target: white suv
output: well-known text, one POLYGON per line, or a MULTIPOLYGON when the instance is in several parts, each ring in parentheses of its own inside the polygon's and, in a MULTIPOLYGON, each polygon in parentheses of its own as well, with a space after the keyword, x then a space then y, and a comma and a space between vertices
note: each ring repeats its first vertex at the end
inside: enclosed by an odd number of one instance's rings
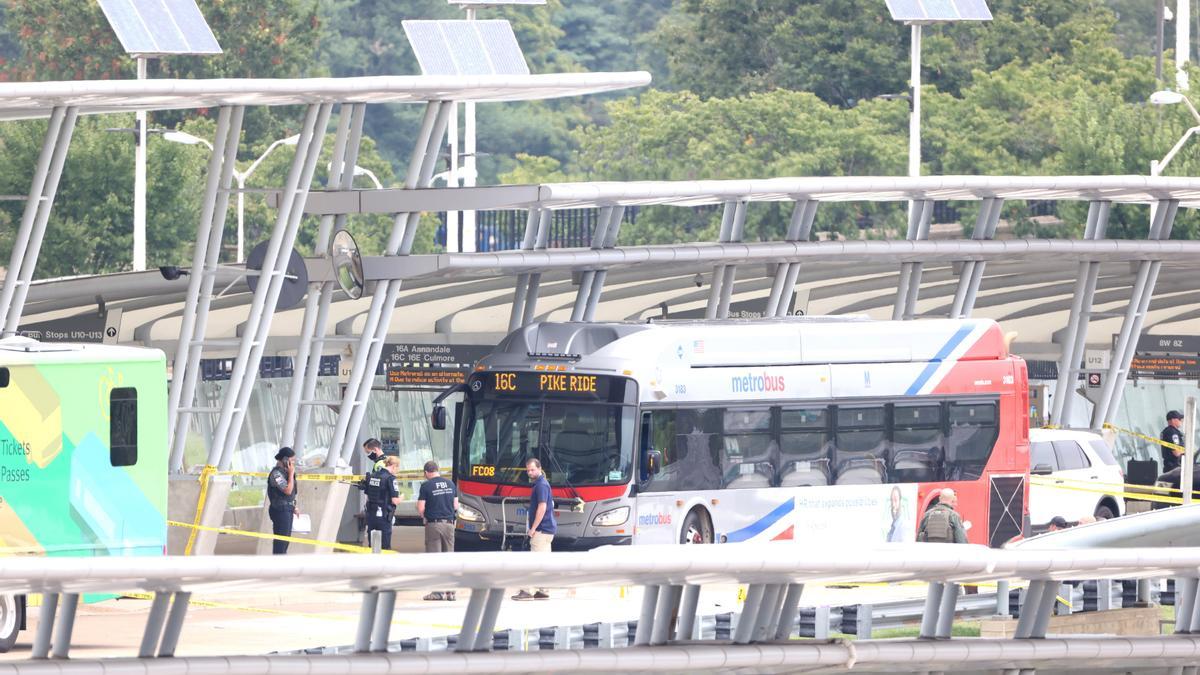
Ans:
POLYGON ((1031 473, 1042 478, 1033 480, 1030 489, 1030 519, 1034 526, 1044 525, 1057 515, 1073 522, 1085 516, 1092 516, 1098 519, 1116 517, 1124 514, 1124 500, 1119 496, 1124 478, 1123 471, 1103 438, 1098 434, 1088 431, 1048 429, 1030 429, 1031 473), (1087 488, 1090 481, 1112 492, 1104 493, 1087 488), (1053 486, 1051 482, 1061 484, 1061 488, 1053 486))

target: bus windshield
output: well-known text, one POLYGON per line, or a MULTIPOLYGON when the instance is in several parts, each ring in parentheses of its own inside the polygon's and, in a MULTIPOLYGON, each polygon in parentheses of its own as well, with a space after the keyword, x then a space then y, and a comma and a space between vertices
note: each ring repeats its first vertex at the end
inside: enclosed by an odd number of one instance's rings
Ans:
POLYGON ((529 483, 523 467, 529 458, 538 458, 551 484, 576 487, 627 483, 631 477, 636 407, 618 400, 611 402, 587 402, 551 399, 529 400, 484 395, 468 396, 461 423, 455 458, 456 477, 460 480, 521 485, 529 483))

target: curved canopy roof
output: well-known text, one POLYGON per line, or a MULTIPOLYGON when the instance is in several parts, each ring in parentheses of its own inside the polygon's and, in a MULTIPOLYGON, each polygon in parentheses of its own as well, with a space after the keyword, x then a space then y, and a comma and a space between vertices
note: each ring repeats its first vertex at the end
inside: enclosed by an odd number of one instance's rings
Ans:
POLYGON ((47 117, 54 107, 75 107, 83 114, 145 110, 169 110, 231 105, 268 106, 324 103, 390 103, 441 100, 468 101, 516 101, 575 96, 645 86, 651 82, 650 74, 645 72, 621 72, 617 73, 586 73, 468 76, 382 76, 345 78, 192 80, 188 79, 75 81, 6 83, 0 86, 0 120, 47 117))

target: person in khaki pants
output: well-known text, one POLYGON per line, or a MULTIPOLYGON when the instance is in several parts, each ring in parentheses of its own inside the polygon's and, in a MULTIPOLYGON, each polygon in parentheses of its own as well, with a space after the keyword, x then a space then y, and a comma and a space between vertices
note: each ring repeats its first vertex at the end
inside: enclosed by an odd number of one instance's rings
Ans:
MULTIPOLYGON (((456 488, 453 482, 440 476, 438 463, 432 460, 425 463, 424 468, 425 481, 420 488, 417 503, 418 514, 425 520, 425 552, 452 552, 454 548, 454 534, 456 515, 459 505, 456 488)), ((433 591, 423 598, 428 601, 448 600, 452 601, 456 600, 454 591, 433 591)))
MULTIPOLYGON (((552 542, 556 533, 557 525, 554 515, 554 506, 551 487, 543 472, 540 461, 532 457, 526 463, 526 471, 531 483, 531 493, 528 511, 529 517, 528 537, 531 551, 537 553, 550 552, 552 542)), ((539 588, 532 591, 523 588, 518 594, 511 597, 515 600, 540 600, 550 598, 546 589, 539 588)))

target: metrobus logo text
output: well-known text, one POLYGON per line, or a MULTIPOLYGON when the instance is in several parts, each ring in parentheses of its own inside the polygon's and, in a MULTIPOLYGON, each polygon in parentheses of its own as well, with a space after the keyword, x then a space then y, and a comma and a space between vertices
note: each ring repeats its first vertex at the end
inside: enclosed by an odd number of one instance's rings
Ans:
POLYGON ((785 388, 785 378, 781 375, 772 376, 764 372, 758 375, 752 374, 732 377, 731 388, 734 393, 773 392, 782 392, 785 388))
POLYGON ((671 525, 671 514, 658 513, 656 514, 643 514, 638 516, 638 525, 640 526, 647 527, 661 525, 671 525))

